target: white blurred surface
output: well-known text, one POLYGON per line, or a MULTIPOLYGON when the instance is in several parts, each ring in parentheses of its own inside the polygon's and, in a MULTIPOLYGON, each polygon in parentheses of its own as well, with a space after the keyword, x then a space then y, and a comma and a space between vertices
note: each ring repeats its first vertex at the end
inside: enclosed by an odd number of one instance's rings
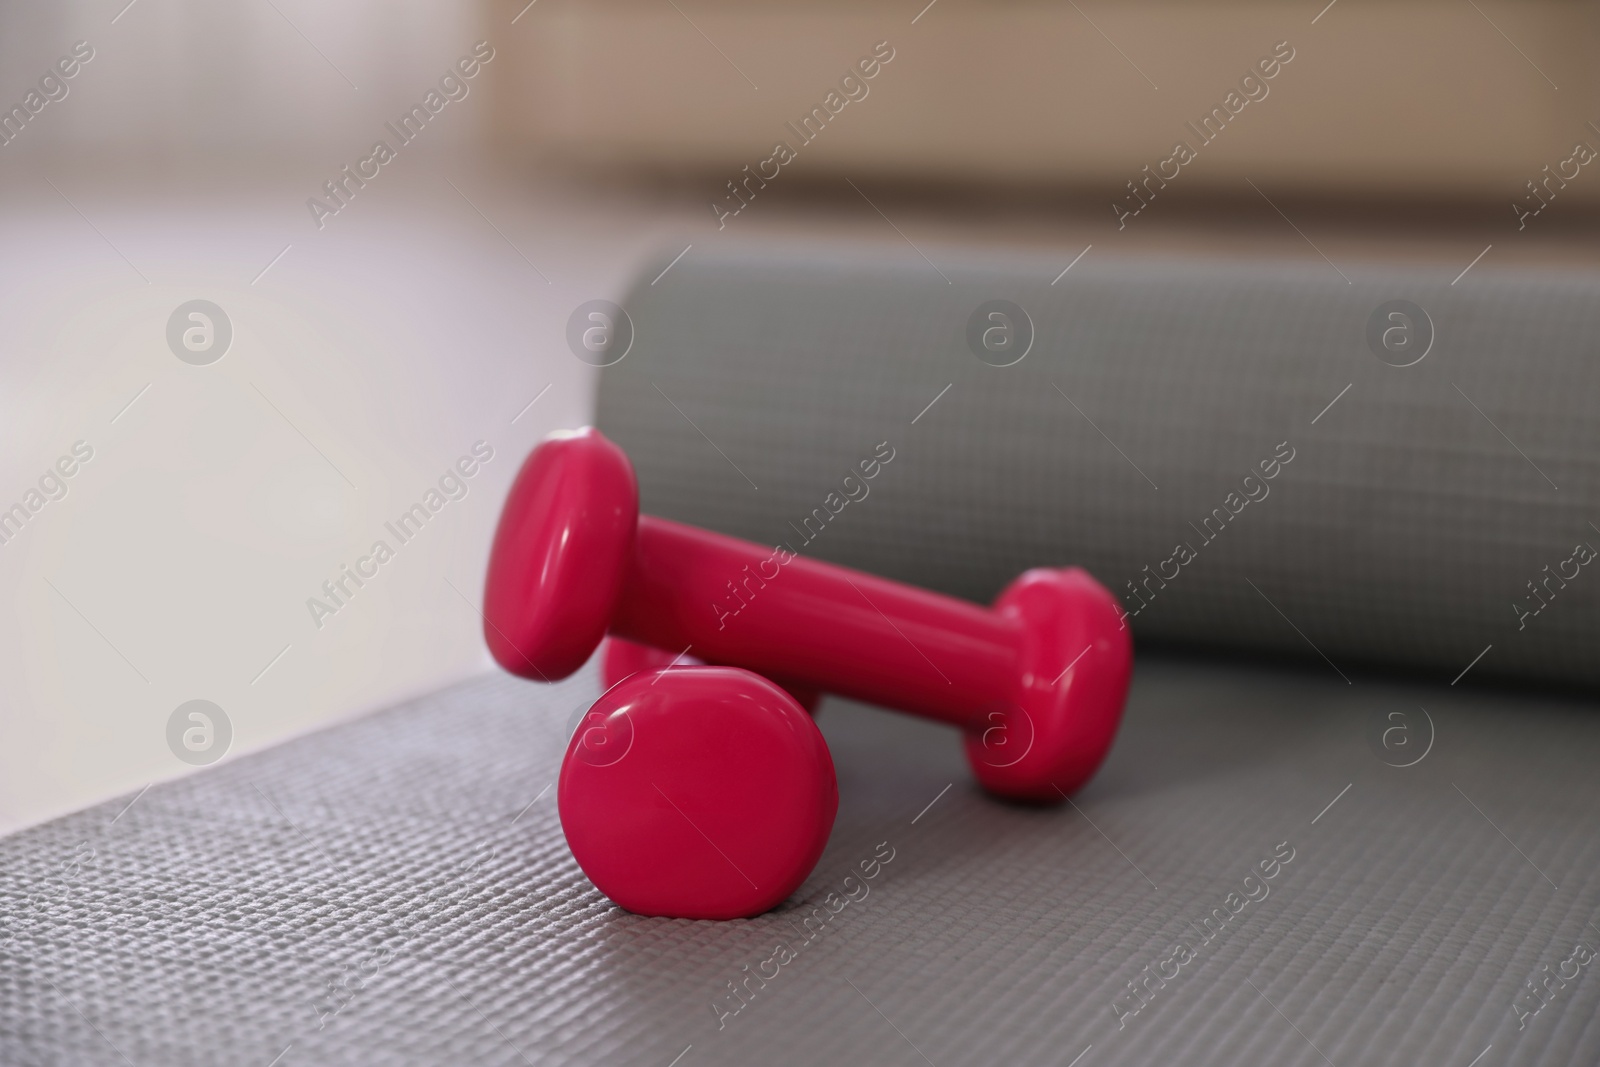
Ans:
POLYGON ((223 708, 235 730, 229 758, 315 726, 433 688, 488 666, 477 613, 489 540, 503 493, 523 455, 544 432, 590 419, 595 372, 565 349, 565 318, 583 300, 619 296, 643 250, 662 241, 664 221, 613 211, 580 211, 532 197, 462 155, 404 158, 321 232, 303 212, 306 181, 295 172, 222 180, 202 194, 156 177, 92 180, 60 161, 5 175, 0 265, 0 508, 21 501, 49 466, 83 440, 95 453, 0 551, 0 832, 190 770, 167 747, 166 720, 181 702, 206 698, 223 708), (208 367, 181 362, 166 344, 167 319, 178 305, 200 297, 221 306, 234 327, 229 351, 208 367), (384 530, 481 439, 495 455, 405 546, 384 530), (397 553, 318 629, 306 601, 382 538, 397 553))
MULTIPOLYGON (((226 155, 257 156, 363 147, 373 116, 403 109, 477 40, 487 37, 475 5, 439 0, 344 0, 334 5, 305 0, 252 0, 234 5, 193 0, 54 0, 0 5, 0 100, 9 108, 77 41, 86 41, 95 55, 69 83, 67 97, 46 107, 16 144, 0 149, 1 160, 21 147, 87 150, 114 156, 119 165, 136 159, 204 169, 226 155)), ((487 123, 481 106, 471 118, 456 115, 429 139, 469 143, 487 123)))
POLYGON ((497 509, 518 463, 543 433, 590 419, 596 372, 565 348, 566 318, 583 301, 620 297, 645 252, 713 238, 698 193, 672 206, 639 198, 544 190, 484 162, 492 86, 487 71, 402 148, 386 130, 482 40, 506 63, 510 35, 540 32, 533 17, 484 29, 475 7, 424 0, 327 8, 293 0, 220 8, 193 0, 69 3, 0 9, 0 101, 19 100, 76 40, 89 40, 96 54, 0 155, 0 510, 23 500, 49 466, 83 440, 94 455, 0 552, 0 833, 193 770, 169 748, 168 721, 180 704, 200 698, 220 706, 234 731, 226 759, 487 668, 477 608, 497 509), (168 349, 167 322, 177 306, 200 298, 218 304, 232 321, 232 346, 217 363, 195 367, 168 349), (402 546, 385 529, 480 440, 494 449, 493 458, 414 540, 402 546), (306 201, 383 137, 399 154, 319 228, 306 201), (307 602, 381 539, 396 553, 319 629, 307 602))

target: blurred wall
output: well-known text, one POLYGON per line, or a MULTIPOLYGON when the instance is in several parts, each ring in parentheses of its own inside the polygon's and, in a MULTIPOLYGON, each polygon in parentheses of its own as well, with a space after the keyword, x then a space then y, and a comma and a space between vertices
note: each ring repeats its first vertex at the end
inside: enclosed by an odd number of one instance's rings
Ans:
MULTIPOLYGON (((487 548, 504 490, 526 450, 549 429, 588 420, 594 374, 561 343, 566 316, 583 300, 619 294, 635 262, 630 241, 655 239, 649 220, 620 214, 597 226, 536 202, 498 178, 481 153, 490 92, 482 75, 322 226, 306 206, 345 165, 354 163, 478 41, 503 42, 472 6, 425 0, 327 5, 288 0, 217 4, 194 0, 0 5, 0 103, 20 103, 80 40, 94 52, 0 153, 0 588, 0 832, 143 786, 490 668, 477 613, 487 548), (173 741, 172 718, 192 699, 218 707, 233 737, 196 753, 173 741), (186 351, 187 305, 201 299, 215 306, 201 352, 186 351), (430 499, 440 504, 423 530, 402 542, 387 526, 430 499), (395 552, 359 587, 346 577, 381 539, 395 552)), ((199 725, 181 714, 178 738, 199 725)))
MULTIPOLYGON (((472 5, 428 0, 343 0, 335 5, 293 0, 257 0, 239 5, 186 0, 55 0, 0 6, 0 103, 10 108, 78 41, 87 41, 95 55, 69 83, 69 97, 47 107, 16 142, 0 150, 0 161, 19 149, 96 155, 124 165, 183 161, 189 165, 313 155, 320 150, 348 150, 352 134, 365 140, 375 109, 395 108, 427 86, 434 67, 443 68, 482 34, 480 11, 472 5)), ((463 144, 477 140, 483 112, 441 128, 437 137, 463 144)))

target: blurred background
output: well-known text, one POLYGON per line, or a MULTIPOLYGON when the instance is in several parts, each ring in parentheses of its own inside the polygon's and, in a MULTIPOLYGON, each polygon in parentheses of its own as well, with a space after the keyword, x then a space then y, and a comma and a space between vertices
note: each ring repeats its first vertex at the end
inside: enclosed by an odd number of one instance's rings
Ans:
POLYGON ((1018 248, 1068 267, 1081 256, 1275 257, 1316 264, 1427 262, 1448 278, 1472 266, 1594 266, 1600 182, 1575 146, 1600 144, 1600 7, 1558 0, 921 2, 659 0, 309 3, 305 0, 68 0, 0 7, 0 509, 0 591, 0 832, 31 823, 488 669, 477 618, 486 550, 502 494, 524 453, 545 432, 592 418, 596 371, 567 348, 567 316, 589 299, 618 299, 642 267, 735 243, 830 237, 938 261, 941 248, 1018 248), (472 455, 482 460, 422 530, 379 566, 359 562, 396 519, 472 455), (176 708, 205 699, 226 717, 227 741, 189 760, 169 740, 176 708), (1173 161, 1176 142, 1200 145, 1193 159, 1173 161), (342 568, 374 566, 357 586, 342 568))

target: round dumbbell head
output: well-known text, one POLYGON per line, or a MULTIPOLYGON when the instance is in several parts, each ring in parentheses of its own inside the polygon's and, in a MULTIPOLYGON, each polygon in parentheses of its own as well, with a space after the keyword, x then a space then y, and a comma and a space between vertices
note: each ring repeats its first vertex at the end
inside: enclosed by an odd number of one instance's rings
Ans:
POLYGON ((568 676, 588 659, 605 635, 629 568, 638 517, 638 490, 632 467, 623 451, 592 427, 553 433, 534 449, 519 471, 504 504, 491 551, 484 601, 485 637, 495 659, 506 670, 527 678, 548 681, 568 676))
POLYGON ((751 672, 727 667, 682 667, 633 674, 607 691, 592 707, 570 739, 559 780, 558 805, 563 828, 574 858, 593 883, 619 906, 639 914, 694 919, 727 919, 760 915, 792 895, 816 865, 832 827, 839 799, 833 765, 824 740, 812 720, 783 689, 751 672))
POLYGON ((1111 746, 1120 722, 1132 669, 1132 638, 1113 595, 1081 568, 1037 568, 1020 575, 996 599, 994 611, 1018 618, 1022 625, 1021 668, 1014 692, 997 700, 989 715, 990 727, 965 736, 968 759, 982 785, 992 793, 1017 800, 1058 803, 1085 783, 1100 766, 1111 746))

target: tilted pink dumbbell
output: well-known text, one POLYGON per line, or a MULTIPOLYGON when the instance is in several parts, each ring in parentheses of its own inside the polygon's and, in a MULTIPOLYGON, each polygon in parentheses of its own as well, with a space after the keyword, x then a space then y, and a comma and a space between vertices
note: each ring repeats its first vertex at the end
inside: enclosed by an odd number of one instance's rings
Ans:
POLYGON ((593 428, 551 434, 524 462, 505 503, 492 550, 484 605, 486 641, 499 664, 515 674, 546 681, 570 675, 589 658, 607 632, 657 649, 686 650, 707 663, 740 667, 771 678, 943 721, 963 729, 968 760, 983 787, 1003 798, 1055 802, 1082 785, 1104 760, 1120 720, 1133 662, 1130 636, 1113 596, 1080 568, 1038 568, 1011 582, 990 608, 640 513, 633 467, 620 449, 593 428), (731 585, 744 602, 736 617, 723 608, 731 585))

